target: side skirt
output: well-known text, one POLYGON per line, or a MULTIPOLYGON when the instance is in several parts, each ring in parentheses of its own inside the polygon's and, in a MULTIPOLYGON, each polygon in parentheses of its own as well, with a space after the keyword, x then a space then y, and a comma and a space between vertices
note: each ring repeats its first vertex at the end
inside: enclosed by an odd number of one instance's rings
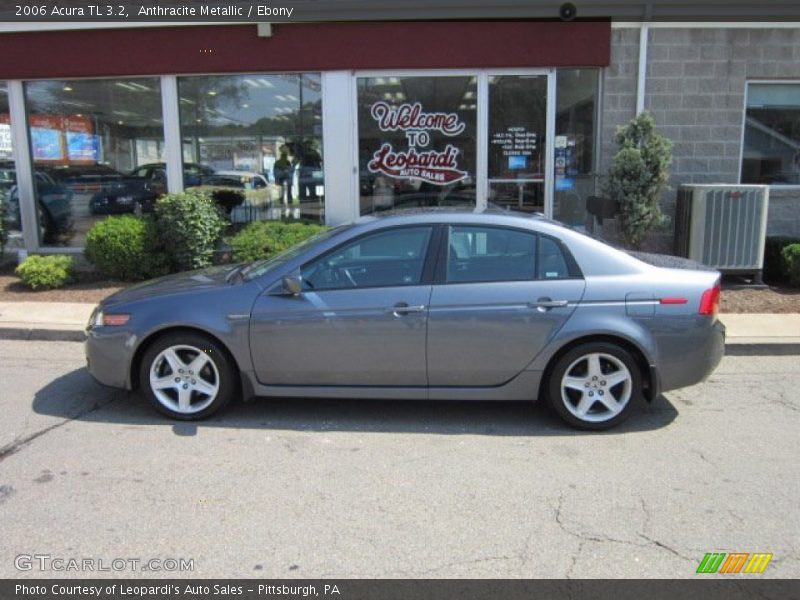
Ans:
POLYGON ((495 401, 532 401, 536 398, 542 371, 524 371, 506 384, 496 387, 435 387, 430 389, 422 387, 371 387, 321 386, 271 386, 258 383, 252 371, 242 371, 242 390, 244 398, 248 400, 254 397, 287 397, 350 399, 424 400, 495 401))

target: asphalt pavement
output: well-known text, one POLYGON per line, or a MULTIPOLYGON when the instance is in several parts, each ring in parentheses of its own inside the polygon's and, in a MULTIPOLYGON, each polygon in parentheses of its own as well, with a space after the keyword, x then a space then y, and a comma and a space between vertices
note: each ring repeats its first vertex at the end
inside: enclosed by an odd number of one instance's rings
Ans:
POLYGON ((799 463, 800 397, 797 393, 797 356, 730 356, 705 384, 666 394, 621 427, 606 433, 580 433, 564 427, 545 407, 523 403, 266 400, 236 404, 209 422, 176 424, 159 416, 136 395, 100 387, 86 372, 80 343, 0 340, 0 502, 0 577, 170 576, 213 577, 513 577, 692 577, 705 552, 766 552, 775 554, 762 577, 800 577, 799 463), (106 566, 107 571, 56 570, 72 564, 106 566), (184 562, 185 571, 163 571, 172 559, 184 562), (142 572, 142 563, 161 570, 142 572))

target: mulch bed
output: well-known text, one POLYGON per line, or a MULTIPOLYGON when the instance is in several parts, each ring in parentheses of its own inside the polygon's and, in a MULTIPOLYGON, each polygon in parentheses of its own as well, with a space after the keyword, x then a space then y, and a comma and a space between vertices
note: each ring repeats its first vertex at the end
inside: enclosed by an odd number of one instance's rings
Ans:
POLYGON ((77 281, 63 288, 51 290, 32 291, 22 284, 17 276, 13 274, 14 264, 4 264, 0 269, 0 301, 13 302, 31 301, 36 302, 60 302, 97 303, 109 295, 129 285, 123 282, 108 279, 96 273, 90 272, 78 272, 77 281))
POLYGON ((766 289, 723 289, 721 296, 721 312, 726 313, 800 313, 800 289, 784 288, 771 286, 766 289))

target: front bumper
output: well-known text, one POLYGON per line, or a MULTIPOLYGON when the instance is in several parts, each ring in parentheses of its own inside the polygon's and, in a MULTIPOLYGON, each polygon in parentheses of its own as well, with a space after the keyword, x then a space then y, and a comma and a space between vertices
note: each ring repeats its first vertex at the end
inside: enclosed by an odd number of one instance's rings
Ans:
POLYGON ((85 344, 85 352, 89 373, 101 384, 117 388, 132 389, 131 370, 131 364, 134 354, 135 336, 129 332, 114 328, 110 332, 109 328, 101 327, 92 327, 87 330, 87 338, 85 344))

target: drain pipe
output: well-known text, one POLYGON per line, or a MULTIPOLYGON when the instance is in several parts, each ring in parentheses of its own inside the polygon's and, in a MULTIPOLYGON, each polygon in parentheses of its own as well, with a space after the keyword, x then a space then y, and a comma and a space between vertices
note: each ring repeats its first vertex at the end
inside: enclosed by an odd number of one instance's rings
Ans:
POLYGON ((641 114, 645 108, 645 98, 646 78, 647 64, 648 42, 650 26, 646 23, 642 23, 640 30, 638 65, 638 73, 636 103, 636 115, 641 114))

